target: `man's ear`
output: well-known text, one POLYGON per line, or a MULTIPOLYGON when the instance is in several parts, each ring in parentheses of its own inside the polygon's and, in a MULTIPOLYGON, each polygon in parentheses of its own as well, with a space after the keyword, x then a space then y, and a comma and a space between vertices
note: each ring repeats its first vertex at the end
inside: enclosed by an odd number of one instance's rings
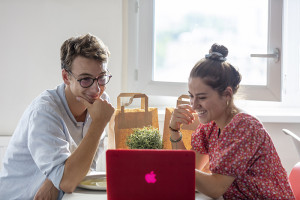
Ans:
POLYGON ((69 74, 64 68, 62 71, 62 77, 65 84, 68 85, 70 84, 69 78, 69 74))

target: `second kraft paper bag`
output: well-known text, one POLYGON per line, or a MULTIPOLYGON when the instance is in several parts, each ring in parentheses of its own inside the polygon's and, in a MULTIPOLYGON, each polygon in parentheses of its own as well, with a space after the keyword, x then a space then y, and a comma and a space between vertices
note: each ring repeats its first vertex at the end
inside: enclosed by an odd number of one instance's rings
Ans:
MULTIPOLYGON (((192 133, 196 130, 200 123, 198 118, 197 114, 194 114, 195 120, 192 124, 188 125, 182 125, 180 130, 182 133, 182 139, 186 148, 186 149, 190 150, 192 148, 191 145, 191 137, 192 133)), ((173 113, 174 109, 175 108, 166 108, 165 115, 164 127, 163 134, 163 145, 164 149, 172 149, 171 143, 170 140, 170 134, 169 125, 172 113, 173 113)), ((178 97, 177 104, 177 106, 183 104, 189 104, 190 102, 188 101, 189 97, 188 95, 180 95, 182 96, 178 97)))

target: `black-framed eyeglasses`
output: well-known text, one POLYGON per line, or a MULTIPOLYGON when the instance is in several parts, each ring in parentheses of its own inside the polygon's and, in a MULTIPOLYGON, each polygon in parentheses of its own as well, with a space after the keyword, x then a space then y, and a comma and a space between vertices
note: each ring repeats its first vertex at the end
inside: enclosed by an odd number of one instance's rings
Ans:
POLYGON ((112 76, 109 71, 106 71, 110 74, 109 75, 105 74, 106 75, 99 75, 99 76, 95 78, 87 77, 80 79, 77 78, 71 71, 67 70, 66 71, 70 74, 78 81, 81 86, 81 87, 86 88, 91 87, 96 79, 97 81, 99 86, 103 86, 107 84, 110 80, 112 76))

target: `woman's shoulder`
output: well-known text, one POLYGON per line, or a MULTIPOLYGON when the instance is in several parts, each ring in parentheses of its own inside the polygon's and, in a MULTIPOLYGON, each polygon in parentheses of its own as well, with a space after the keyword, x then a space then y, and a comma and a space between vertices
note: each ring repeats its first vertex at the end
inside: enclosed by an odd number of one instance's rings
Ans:
POLYGON ((241 113, 236 114, 233 118, 231 122, 230 124, 229 122, 229 127, 233 128, 237 128, 254 129, 259 129, 263 128, 263 125, 259 119, 253 115, 243 112, 239 112, 241 113))
POLYGON ((232 121, 235 122, 253 123, 257 123, 261 124, 260 120, 256 117, 255 116, 245 112, 239 112, 241 113, 237 113, 233 118, 232 121))

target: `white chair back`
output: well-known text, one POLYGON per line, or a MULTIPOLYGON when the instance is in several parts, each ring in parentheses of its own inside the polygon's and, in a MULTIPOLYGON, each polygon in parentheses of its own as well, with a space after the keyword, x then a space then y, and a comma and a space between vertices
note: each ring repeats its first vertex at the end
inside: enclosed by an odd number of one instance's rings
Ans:
POLYGON ((287 129, 282 129, 283 132, 288 135, 292 137, 294 143, 298 153, 299 159, 300 157, 300 137, 296 135, 296 134, 291 131, 287 129))

